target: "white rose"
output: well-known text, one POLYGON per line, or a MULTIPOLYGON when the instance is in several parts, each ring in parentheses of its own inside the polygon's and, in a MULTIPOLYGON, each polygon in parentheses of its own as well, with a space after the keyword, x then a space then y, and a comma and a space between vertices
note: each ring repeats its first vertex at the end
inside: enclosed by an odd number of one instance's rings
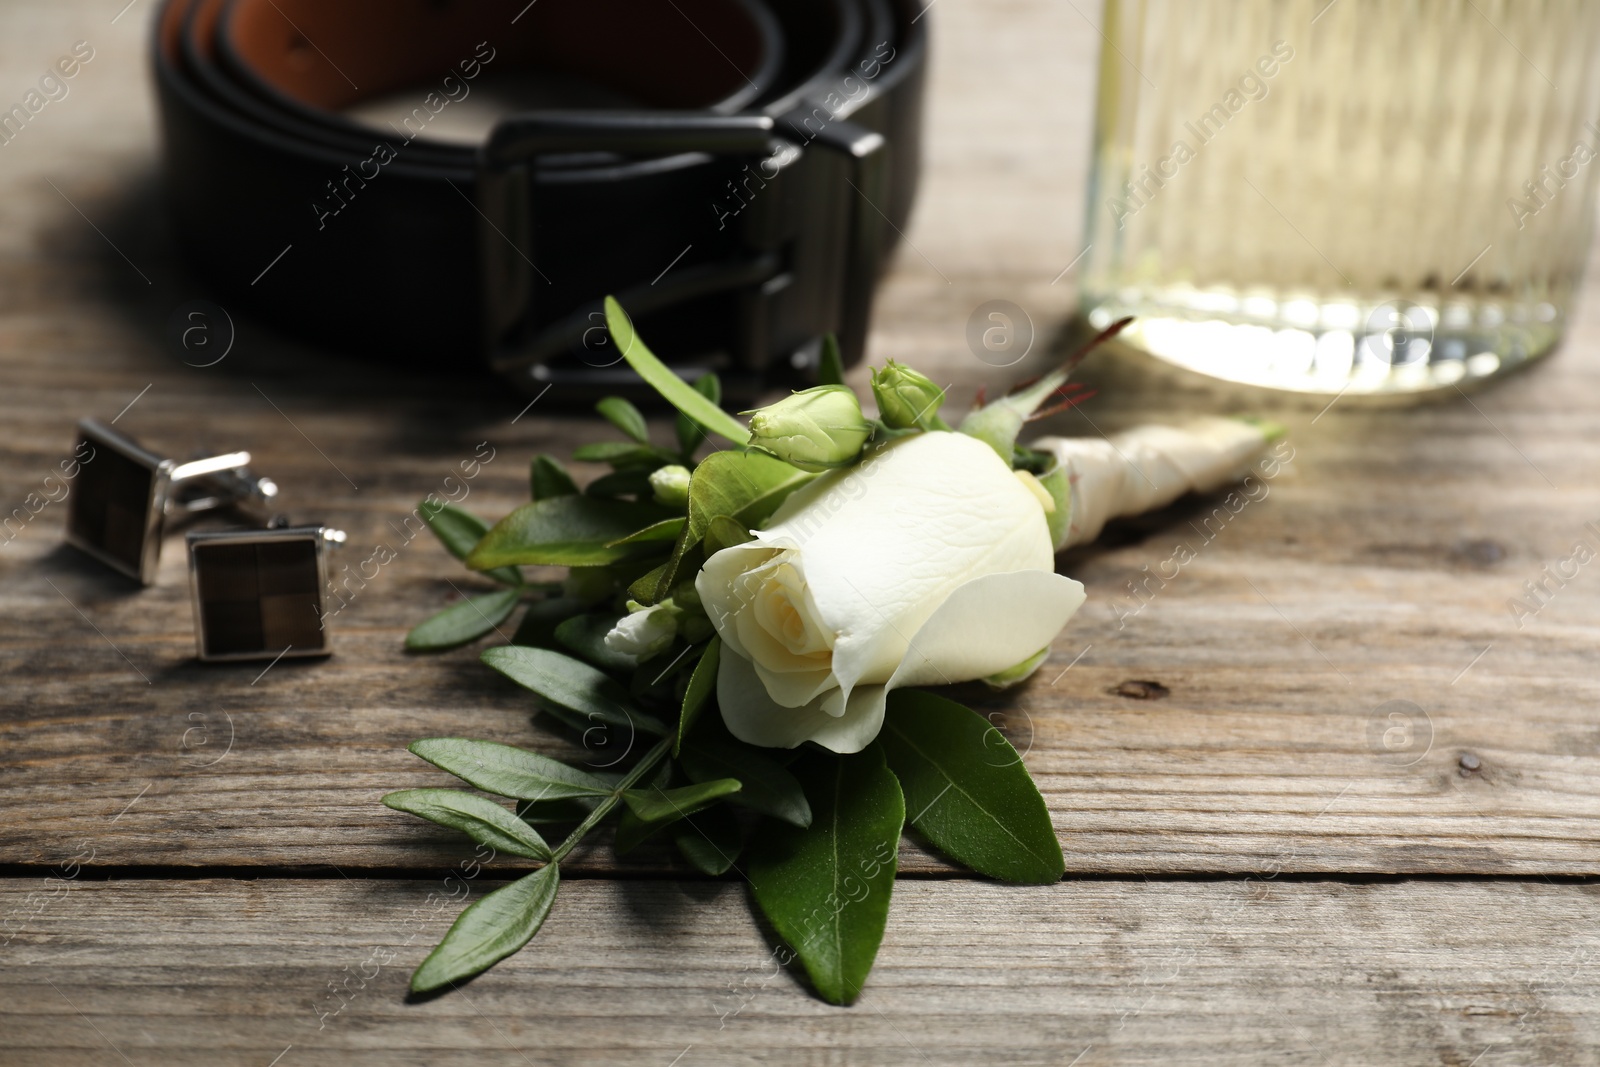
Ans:
POLYGON ((1053 572, 1054 554, 1041 499, 985 443, 956 432, 929 432, 888 442, 851 468, 827 473, 792 494, 752 542, 721 550, 708 560, 696 580, 697 591, 725 646, 719 668, 718 695, 725 722, 735 737, 767 747, 794 747, 809 739, 841 754, 860 751, 880 732, 888 690, 904 685, 936 685, 983 678, 1014 666, 1047 646, 1085 598, 1081 584, 1053 572))

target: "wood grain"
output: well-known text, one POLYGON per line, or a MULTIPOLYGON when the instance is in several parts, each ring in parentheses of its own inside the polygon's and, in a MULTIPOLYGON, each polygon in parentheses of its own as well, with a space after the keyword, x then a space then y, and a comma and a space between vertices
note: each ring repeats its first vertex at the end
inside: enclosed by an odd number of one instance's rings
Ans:
MULTIPOLYGON (((156 586, 137 592, 60 545, 60 503, 0 540, 0 867, 0 972, 0 1065, 623 1064, 1358 1064, 1535 1065, 1598 1062, 1595 885, 1556 876, 1600 875, 1600 728, 1594 720, 1600 581, 1587 565, 1520 621, 1508 606, 1599 519, 1600 308, 1591 283, 1559 355, 1472 398, 1396 413, 1275 403, 1097 357, 1082 369, 1099 396, 1039 431, 1092 434, 1186 411, 1256 411, 1287 421, 1295 459, 1235 516, 1197 499, 1118 528, 1059 562, 1091 595, 1032 684, 1015 694, 957 693, 1007 730, 1043 788, 1072 873, 1102 876, 1024 890, 968 879, 909 841, 880 963, 858 1007, 829 1009, 779 970, 736 881, 671 880, 672 857, 645 849, 619 866, 601 843, 571 859, 561 901, 537 944, 451 996, 406 1004, 404 980, 460 906, 436 899, 470 854, 459 839, 378 804, 385 790, 450 782, 403 751, 416 736, 462 733, 584 758, 542 729, 524 692, 476 664, 476 648, 423 659, 401 651, 408 626, 476 586, 428 536, 406 542, 403 521, 483 441, 496 450, 465 503, 492 518, 523 500, 527 459, 604 436, 594 420, 553 393, 532 408, 490 379, 443 381, 287 341, 245 317, 226 360, 197 369, 163 335, 175 310, 209 290, 175 255, 164 225, 144 53, 150 6, 67 1, 0 6, 0 102, 17 98, 72 41, 91 40, 96 59, 0 156, 0 518, 24 502, 70 445, 74 420, 92 414, 177 457, 204 447, 251 449, 295 516, 345 528, 352 569, 383 543, 399 552, 333 622, 336 655, 322 663, 197 665, 179 542, 170 542, 156 586), (1166 583, 1149 580, 1182 543, 1197 557, 1166 583)), ((1069 341, 1098 36, 1093 5, 1032 0, 943 0, 937 4, 924 196, 877 306, 870 359, 906 359, 951 385, 952 408, 1039 370, 1069 341), (1022 306, 1037 332, 1033 354, 1018 367, 990 368, 966 347, 968 315, 997 297, 1022 306)))
MULTIPOLYGON (((1260 880, 1205 882, 1086 881, 1023 889, 968 882, 900 880, 878 965, 855 1008, 831 1008, 808 996, 797 976, 779 969, 737 886, 721 883, 568 881, 537 943, 450 996, 405 1004, 406 978, 450 920, 426 901, 438 883, 333 879, 314 880, 69 882, 0 953, 0 1064, 33 1067, 118 1062, 198 1066, 278 1063, 279 1067, 515 1064, 665 1067, 670 1064, 1025 1064, 1368 1065, 1372 1064, 1521 1065, 1592 1063, 1600 1056, 1600 944, 1592 934, 1600 909, 1596 886, 1535 882, 1354 884, 1260 880)), ((25 906, 38 881, 0 881, 0 916, 25 906)))
MULTIPOLYGON (((67 42, 93 34, 99 53, 62 105, 46 113, 0 158, 0 504, 20 505, 69 446, 75 417, 123 415, 118 426, 175 455, 205 445, 249 448, 284 487, 288 510, 347 529, 352 568, 384 543, 400 552, 334 621, 337 655, 323 663, 202 667, 196 664, 180 543, 170 542, 156 587, 137 593, 59 545, 63 507, 51 504, 0 552, 0 862, 49 866, 87 842, 99 863, 417 868, 451 864, 457 842, 376 803, 387 789, 447 781, 403 752, 414 737, 456 733, 547 746, 522 692, 476 665, 474 648, 425 659, 401 652, 405 629, 474 585, 427 536, 406 544, 400 531, 412 506, 487 441, 496 457, 471 484, 467 505, 495 517, 523 498, 527 458, 604 436, 596 422, 548 397, 519 419, 525 401, 484 380, 441 382, 285 342, 245 319, 230 357, 208 370, 187 367, 161 337, 170 312, 204 290, 167 247, 153 174, 153 134, 135 17, 109 28, 88 3, 0 16, 27 48, 0 67, 20 74, 67 42)), ((1599 444, 1591 431, 1600 329, 1591 299, 1559 356, 1470 400, 1402 412, 1283 410, 1296 457, 1260 500, 1220 522, 1217 499, 1182 503, 1061 561, 1091 595, 1030 687, 1010 696, 959 693, 1007 727, 1045 791, 1072 870, 1095 872, 1600 873, 1600 733, 1590 712, 1600 691, 1592 666, 1600 609, 1595 577, 1584 569, 1521 627, 1507 606, 1600 517, 1599 444), (1145 604, 1127 594, 1182 543, 1198 556, 1145 604), (1110 692, 1125 680, 1159 680, 1172 695, 1142 702, 1110 692), (1404 745, 1385 747, 1394 700, 1416 705, 1404 745)), ((1096 35, 1070 5, 1008 3, 1006 18, 954 0, 940 6, 925 199, 880 301, 871 356, 913 359, 954 385, 955 403, 1036 370, 1069 318, 1073 274, 1051 281, 1075 255, 1096 35), (997 295, 1025 306, 1039 331, 1038 351, 1023 365, 998 371, 974 359, 963 338, 968 312, 997 295)), ((1174 411, 1238 409, 1239 399, 1093 360, 1084 373, 1103 392, 1087 407, 1040 429, 1088 434, 1174 411)), ((908 845, 908 870, 943 870, 940 861, 908 845)), ((615 869, 604 851, 587 854, 588 871, 615 869)), ((656 852, 630 866, 658 871, 669 860, 656 852)))

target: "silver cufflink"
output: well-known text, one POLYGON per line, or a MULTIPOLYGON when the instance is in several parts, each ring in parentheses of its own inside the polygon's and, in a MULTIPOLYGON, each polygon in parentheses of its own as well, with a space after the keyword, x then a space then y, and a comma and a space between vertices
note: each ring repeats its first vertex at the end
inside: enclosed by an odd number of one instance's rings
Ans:
POLYGON ((329 549, 344 542, 345 534, 322 525, 188 532, 187 541, 198 658, 206 662, 322 656, 330 653, 325 625, 329 549))
POLYGON ((90 418, 78 422, 79 441, 75 454, 81 466, 69 501, 66 542, 146 586, 155 578, 166 520, 226 506, 238 507, 258 518, 265 518, 278 491, 271 479, 253 477, 248 470, 251 454, 243 451, 179 462, 152 453, 128 437, 90 418))

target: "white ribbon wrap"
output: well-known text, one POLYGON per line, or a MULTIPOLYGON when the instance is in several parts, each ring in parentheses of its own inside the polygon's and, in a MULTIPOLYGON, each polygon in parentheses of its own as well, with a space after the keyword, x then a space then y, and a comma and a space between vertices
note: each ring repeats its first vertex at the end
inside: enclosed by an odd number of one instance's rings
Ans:
POLYGON ((1094 540, 1110 519, 1140 514, 1167 505, 1188 492, 1211 492, 1241 479, 1258 459, 1268 441, 1260 427, 1234 418, 1204 417, 1179 426, 1145 425, 1099 439, 1048 437, 1029 443, 1034 450, 1052 453, 1067 471, 1071 489, 1071 517, 1069 526, 1056 547, 1057 551, 1094 540))

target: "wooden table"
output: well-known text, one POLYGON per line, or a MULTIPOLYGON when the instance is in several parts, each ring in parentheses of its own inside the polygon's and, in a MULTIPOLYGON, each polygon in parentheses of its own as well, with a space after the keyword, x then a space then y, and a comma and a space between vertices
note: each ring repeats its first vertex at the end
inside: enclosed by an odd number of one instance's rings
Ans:
MULTIPOLYGON (((879 964, 858 1006, 830 1008, 777 968, 738 882, 695 878, 658 851, 620 868, 599 849, 571 863, 562 900, 536 945, 453 995, 407 1004, 406 976, 452 920, 443 881, 471 855, 457 838, 380 806, 385 790, 447 781, 403 751, 410 739, 444 733, 548 745, 525 694, 479 666, 473 648, 432 659, 404 655, 402 634, 468 583, 431 538, 408 543, 336 620, 336 656, 323 663, 197 665, 182 552, 169 543, 155 587, 136 593, 60 545, 64 507, 50 504, 0 553, 0 1064, 65 1064, 796 1064, 1550 1064, 1600 1061, 1600 902, 1593 878, 1600 872, 1600 579, 1586 566, 1522 625, 1507 606, 1598 519, 1599 302, 1589 299, 1559 356, 1474 398, 1406 412, 1287 409, 1296 460, 1209 542, 1196 531, 1216 501, 1189 502, 1062 561, 1092 597, 1016 700, 964 693, 1005 724, 1046 794, 1071 873, 1056 887, 1015 889, 964 877, 909 843, 879 964), (1125 590, 1186 540, 1198 557, 1134 616, 1125 590), (1136 700, 1127 681, 1158 681, 1170 695, 1136 700)), ((96 58, 0 157, 0 503, 19 506, 71 444, 73 420, 91 414, 177 455, 203 444, 250 449, 284 488, 289 510, 348 530, 347 560, 363 560, 480 440, 496 449, 467 505, 495 517, 522 499, 529 455, 566 450, 600 431, 552 397, 515 422, 524 401, 480 381, 440 383, 288 343, 245 320, 229 358, 209 369, 186 367, 162 337, 169 315, 207 289, 176 260, 163 227, 144 52, 150 4, 75 0, 0 7, 0 100, 20 96, 76 39, 91 41, 96 58)), ((954 382, 957 403, 1035 368, 990 369, 966 349, 965 320, 983 300, 1007 298, 1027 309, 1046 347, 1072 311, 1080 219, 1097 47, 1092 5, 1064 0, 944 0, 938 5, 925 186, 917 217, 879 301, 870 356, 912 359, 954 382)), ((1101 396, 1051 429, 1092 434, 1149 414, 1225 408, 1226 397, 1158 384, 1103 362, 1086 367, 1101 396)))

